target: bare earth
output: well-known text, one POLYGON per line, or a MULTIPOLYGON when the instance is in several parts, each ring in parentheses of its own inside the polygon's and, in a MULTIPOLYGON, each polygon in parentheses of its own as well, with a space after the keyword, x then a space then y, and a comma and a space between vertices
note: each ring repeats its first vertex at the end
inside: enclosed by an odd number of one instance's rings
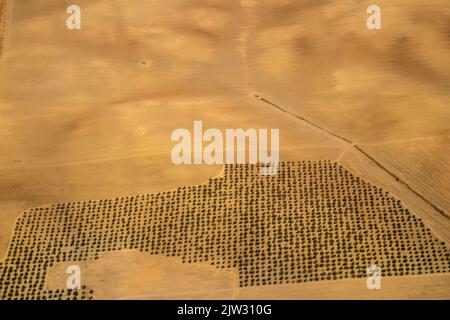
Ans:
POLYGON ((1 0, 0 3, 0 59, 3 48, 3 44, 5 36, 6 16, 6 0, 1 0))
MULTIPOLYGON (((193 120, 201 120, 207 128, 280 128, 281 160, 334 160, 355 175, 388 192, 431 230, 433 238, 450 245, 449 167, 448 163, 450 124, 450 71, 448 23, 450 12, 447 1, 377 1, 382 10, 383 30, 370 32, 365 26, 368 1, 316 1, 298 0, 238 1, 204 0, 142 1, 139 5, 130 0, 80 0, 76 2, 82 9, 82 31, 68 31, 65 26, 67 1, 7 1, 0 0, 0 206, 0 256, 5 257, 17 218, 26 210, 58 203, 104 199, 168 191, 181 186, 199 185, 223 173, 223 166, 176 166, 170 160, 170 133, 177 128, 192 128, 193 120), (383 169, 352 146, 358 146, 382 165, 383 169), (295 116, 304 117, 321 128, 295 116)), ((197 298, 330 299, 450 298, 450 273, 383 277, 381 290, 367 290, 365 279, 346 279, 280 285, 239 287, 236 269, 218 269, 206 263, 185 264, 178 258, 125 250, 106 253, 96 260, 57 264, 47 273, 46 288, 64 288, 67 264, 80 264, 85 285, 94 290, 96 299, 197 298)))

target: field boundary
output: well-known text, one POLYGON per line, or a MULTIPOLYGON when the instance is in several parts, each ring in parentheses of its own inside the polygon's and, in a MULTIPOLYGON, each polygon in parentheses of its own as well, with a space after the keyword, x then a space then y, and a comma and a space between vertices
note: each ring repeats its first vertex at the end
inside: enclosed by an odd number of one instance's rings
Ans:
MULTIPOLYGON (((284 108, 270 101, 259 95, 255 94, 254 97, 259 100, 297 119, 307 123, 312 126, 319 130, 328 134, 346 143, 355 149, 359 153, 372 162, 413 193, 425 202, 441 215, 450 221, 450 215, 447 213, 437 205, 417 191, 412 188, 409 184, 387 168, 383 165, 377 160, 371 156, 359 146, 348 139, 320 125, 306 118, 284 108)), ((348 150, 346 149, 341 156, 343 156, 348 150)))

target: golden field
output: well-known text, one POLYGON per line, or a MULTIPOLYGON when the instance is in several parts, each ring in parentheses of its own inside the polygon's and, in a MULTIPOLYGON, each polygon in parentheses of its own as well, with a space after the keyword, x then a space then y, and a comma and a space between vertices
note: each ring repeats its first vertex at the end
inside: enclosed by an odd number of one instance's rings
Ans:
MULTIPOLYGON (((231 1, 209 0, 132 1, 128 0, 77 0, 82 12, 82 30, 68 30, 65 25, 67 1, 34 0, 30 1, 0 0, 1 21, 0 30, 0 257, 6 257, 17 219, 27 210, 62 203, 112 198, 169 191, 182 186, 201 185, 223 173, 223 165, 174 165, 169 157, 173 144, 169 137, 176 128, 192 128, 193 120, 201 120, 207 128, 280 128, 280 156, 282 161, 329 160, 337 162, 354 175, 388 192, 397 199, 431 230, 433 237, 450 245, 449 166, 448 162, 450 126, 450 67, 448 22, 450 11, 447 1, 377 1, 382 11, 382 29, 370 31, 366 27, 368 1, 252 0, 231 1)), ((124 250, 102 254, 101 258, 79 263, 88 287, 93 288, 98 299, 210 298, 241 299, 331 299, 450 298, 450 273, 385 277, 382 290, 367 290, 365 279, 350 279, 240 288, 236 269, 219 269, 207 263, 184 264, 179 258, 124 250)), ((51 289, 64 287, 66 266, 78 261, 65 261, 51 268, 46 276, 46 286, 51 289)))

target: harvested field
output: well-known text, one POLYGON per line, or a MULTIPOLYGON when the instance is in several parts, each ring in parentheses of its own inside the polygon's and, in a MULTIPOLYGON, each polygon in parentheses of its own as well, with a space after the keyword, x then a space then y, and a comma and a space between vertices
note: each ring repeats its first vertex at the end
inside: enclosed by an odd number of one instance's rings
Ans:
POLYGON ((381 145, 371 145, 363 146, 364 149, 386 167, 404 180, 416 190, 420 191, 424 196, 448 213, 450 212, 450 187, 448 181, 450 181, 450 167, 448 163, 448 156, 450 153, 450 141, 448 137, 440 137, 410 141, 386 143, 381 145))
POLYGON ((260 95, 333 131, 355 143, 379 143, 385 141, 447 135, 449 131, 450 69, 448 27, 450 8, 445 0, 433 0, 426 5, 421 1, 393 0, 376 1, 383 13, 383 26, 379 32, 373 32, 365 27, 366 15, 353 14, 373 3, 369 1, 347 1, 336 4, 331 1, 268 0, 264 5, 255 5, 248 13, 252 18, 252 30, 247 43, 247 61, 252 83, 260 95))
POLYGON ((82 11, 82 30, 66 29, 67 3, 52 0, 22 1, 0 0, 0 39, 7 33, 0 69, 0 299, 101 299, 160 298, 289 299, 330 298, 371 299, 450 298, 449 246, 450 236, 448 173, 448 139, 450 132, 450 72, 448 24, 450 13, 447 0, 379 1, 382 12, 382 29, 369 31, 366 26, 368 1, 250 0, 231 1, 213 0, 134 1, 128 0, 76 0, 82 11), (191 130, 195 120, 222 132, 230 128, 279 129, 282 172, 270 178, 257 175, 251 165, 175 165, 171 160, 171 132, 182 127, 191 130), (81 266, 83 290, 67 291, 65 270, 70 265, 81 266), (367 268, 372 262, 382 268, 382 290, 366 289, 367 268))

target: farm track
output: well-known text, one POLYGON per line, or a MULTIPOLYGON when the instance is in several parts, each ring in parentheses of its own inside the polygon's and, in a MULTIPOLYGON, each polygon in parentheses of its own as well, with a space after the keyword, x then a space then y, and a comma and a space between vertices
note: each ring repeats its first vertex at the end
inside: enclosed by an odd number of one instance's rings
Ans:
MULTIPOLYGON (((450 220, 450 216, 442 209, 437 205, 420 193, 410 186, 409 184, 387 168, 372 156, 370 155, 359 146, 348 139, 339 135, 332 131, 323 127, 308 119, 304 117, 290 111, 268 100, 261 96, 255 94, 255 98, 265 103, 270 105, 275 108, 308 124, 313 127, 324 132, 349 144, 358 152, 364 156, 371 161, 397 181, 433 208, 437 212, 441 215, 450 220)), ((380 143, 376 145, 383 145, 380 143)), ((343 152, 344 154, 348 149, 343 152)))

